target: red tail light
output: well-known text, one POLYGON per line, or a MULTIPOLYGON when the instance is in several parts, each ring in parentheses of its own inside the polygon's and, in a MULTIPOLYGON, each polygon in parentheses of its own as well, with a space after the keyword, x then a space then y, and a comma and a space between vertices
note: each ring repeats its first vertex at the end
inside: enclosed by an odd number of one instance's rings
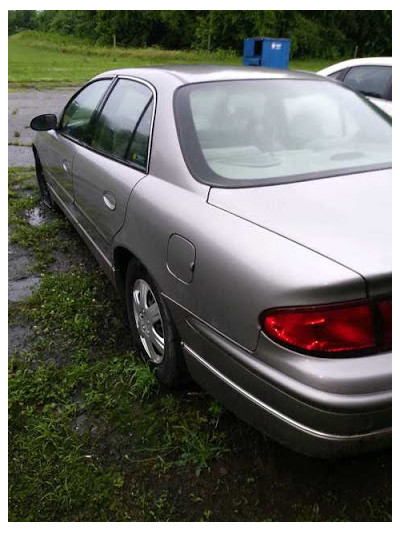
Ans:
POLYGON ((382 346, 391 348, 392 344, 392 300, 381 300, 378 304, 379 315, 382 321, 381 328, 382 337, 381 342, 384 345, 382 346))
POLYGON ((315 355, 330 356, 358 355, 378 352, 391 348, 392 338, 392 321, 391 298, 379 301, 364 300, 316 306, 293 307, 273 309, 264 313, 262 320, 263 330, 268 336, 277 342, 301 352, 315 355))

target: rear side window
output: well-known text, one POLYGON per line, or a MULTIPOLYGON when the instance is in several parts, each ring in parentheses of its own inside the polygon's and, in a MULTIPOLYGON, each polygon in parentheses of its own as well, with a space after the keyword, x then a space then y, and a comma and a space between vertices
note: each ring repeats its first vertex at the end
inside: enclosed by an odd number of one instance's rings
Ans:
POLYGON ((114 88, 104 106, 95 124, 91 142, 92 147, 121 159, 127 159, 141 166, 147 166, 147 151, 151 117, 152 100, 153 96, 151 90, 143 84, 134 81, 121 79, 114 88), (146 137, 147 141, 142 140, 146 137))
POLYGON ((85 139, 89 123, 94 112, 102 97, 105 93, 110 84, 111 79, 105 79, 96 81, 87 86, 79 92, 77 96, 70 101, 65 110, 61 121, 60 128, 61 131, 78 140, 82 141, 85 139))
POLYGON ((360 66, 358 67, 354 67, 349 70, 344 79, 345 85, 367 96, 386 99, 391 85, 392 69, 391 67, 381 66, 360 66))

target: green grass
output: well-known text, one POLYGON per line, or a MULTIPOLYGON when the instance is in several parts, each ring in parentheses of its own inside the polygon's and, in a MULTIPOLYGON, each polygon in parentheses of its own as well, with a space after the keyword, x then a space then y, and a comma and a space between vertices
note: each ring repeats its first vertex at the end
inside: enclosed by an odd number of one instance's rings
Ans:
MULTIPOLYGON (((241 65, 241 57, 231 52, 220 51, 208 54, 204 51, 183 51, 163 50, 156 47, 137 49, 102 47, 97 47, 90 43, 67 36, 28 31, 13 35, 9 39, 9 87, 13 90, 26 87, 48 88, 73 85, 79 85, 97 74, 110 69, 129 67, 137 67, 167 64, 216 64, 241 65)), ((326 66, 331 62, 324 60, 292 60, 289 68, 315 71, 326 66)))

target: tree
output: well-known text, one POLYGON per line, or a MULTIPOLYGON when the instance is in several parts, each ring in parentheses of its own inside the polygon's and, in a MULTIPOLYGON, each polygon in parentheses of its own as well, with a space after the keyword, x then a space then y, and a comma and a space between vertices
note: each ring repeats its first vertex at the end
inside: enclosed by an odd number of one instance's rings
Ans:
POLYGON ((8 13, 8 34, 10 35, 19 31, 27 29, 35 29, 37 26, 37 12, 29 10, 10 10, 8 13))

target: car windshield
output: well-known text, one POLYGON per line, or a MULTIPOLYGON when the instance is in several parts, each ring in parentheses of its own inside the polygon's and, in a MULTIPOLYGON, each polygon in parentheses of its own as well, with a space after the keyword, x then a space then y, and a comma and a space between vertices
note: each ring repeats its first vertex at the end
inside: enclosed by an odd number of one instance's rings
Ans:
POLYGON ((358 94, 338 84, 320 80, 272 79, 202 83, 183 86, 177 92, 175 98, 175 111, 180 142, 187 165, 194 176, 201 181, 216 186, 242 186, 277 183, 367 171, 391 166, 391 119, 358 94))

